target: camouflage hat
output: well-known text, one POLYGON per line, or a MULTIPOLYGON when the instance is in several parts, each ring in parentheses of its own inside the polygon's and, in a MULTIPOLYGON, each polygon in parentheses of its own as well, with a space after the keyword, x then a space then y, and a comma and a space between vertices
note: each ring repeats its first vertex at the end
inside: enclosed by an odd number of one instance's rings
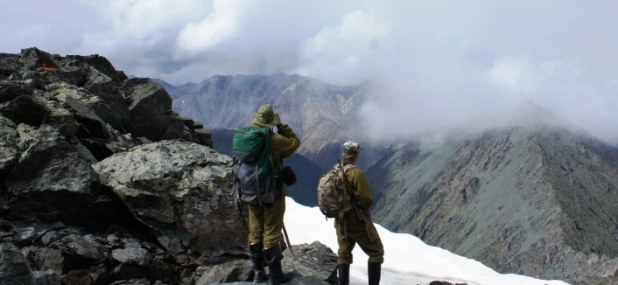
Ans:
POLYGON ((269 104, 263 104, 255 114, 252 123, 259 125, 263 127, 273 127, 279 124, 280 123, 278 119, 277 118, 277 114, 269 104))
POLYGON ((348 141, 343 144, 343 152, 351 154, 356 153, 363 149, 361 148, 359 143, 354 141, 348 141))

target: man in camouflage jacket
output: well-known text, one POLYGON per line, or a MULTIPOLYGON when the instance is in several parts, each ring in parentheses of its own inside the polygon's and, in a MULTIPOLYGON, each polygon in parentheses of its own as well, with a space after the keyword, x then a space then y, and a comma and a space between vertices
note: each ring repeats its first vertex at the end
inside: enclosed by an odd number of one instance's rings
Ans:
MULTIPOLYGON (((352 167, 346 167, 346 178, 352 192, 356 198, 359 209, 364 217, 362 222, 355 210, 350 210, 343 214, 343 218, 339 217, 335 217, 335 225, 338 243, 339 247, 338 252, 338 272, 340 285, 348 285, 350 265, 353 261, 352 252, 357 243, 368 256, 368 277, 369 285, 379 285, 381 274, 381 265, 384 261, 384 250, 382 242, 372 221, 370 216, 369 209, 373 202, 373 198, 365 174, 360 168, 354 166, 352 167)), ((358 159, 361 149, 359 143, 353 141, 349 141, 343 144, 343 165, 353 165, 358 159)))

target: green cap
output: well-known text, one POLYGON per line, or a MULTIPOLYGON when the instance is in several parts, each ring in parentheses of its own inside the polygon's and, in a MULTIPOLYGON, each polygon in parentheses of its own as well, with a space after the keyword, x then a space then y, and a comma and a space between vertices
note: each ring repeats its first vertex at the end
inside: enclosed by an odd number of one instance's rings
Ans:
POLYGON ((279 120, 277 118, 277 114, 269 104, 263 104, 255 114, 252 123, 256 124, 263 127, 268 127, 268 128, 276 126, 276 125, 280 124, 279 120))
POLYGON ((361 148, 359 143, 354 141, 348 141, 343 144, 343 152, 351 154, 356 153, 363 149, 361 148))

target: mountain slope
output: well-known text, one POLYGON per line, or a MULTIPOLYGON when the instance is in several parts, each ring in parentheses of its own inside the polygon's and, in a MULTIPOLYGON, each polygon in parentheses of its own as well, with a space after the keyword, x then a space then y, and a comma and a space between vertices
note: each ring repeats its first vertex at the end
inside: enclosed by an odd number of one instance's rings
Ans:
POLYGON ((583 139, 559 129, 517 129, 487 132, 483 136, 452 140, 437 148, 425 150, 414 144, 394 146, 390 155, 377 162, 367 173, 379 199, 374 209, 375 221, 392 230, 411 233, 428 243, 480 261, 501 272, 513 272, 537 277, 565 279, 577 282, 595 280, 614 275, 618 267, 618 185, 617 150, 598 141, 583 139))
MULTIPOLYGON (((267 103, 273 105, 274 109, 279 112, 283 122, 289 124, 303 142, 298 152, 325 169, 330 168, 340 153, 340 149, 334 152, 329 150, 326 155, 323 151, 329 144, 338 146, 345 140, 354 139, 350 130, 356 131, 357 111, 365 96, 364 85, 346 87, 330 85, 311 78, 294 75, 275 74, 270 76, 258 75, 214 76, 200 83, 171 88, 168 91, 174 99, 174 110, 184 116, 195 118, 214 128, 231 129, 249 124, 260 105, 267 103)), ((373 152, 372 146, 365 144, 368 154, 373 152)), ((367 155, 367 159, 376 155, 367 155)), ((367 166, 374 162, 368 161, 367 166)))
MULTIPOLYGON (((291 197, 298 203, 307 206, 317 206, 317 186, 320 176, 326 172, 317 165, 301 155, 297 154, 293 154, 292 156, 284 160, 285 165, 289 166, 295 171, 297 178, 297 183, 287 188, 287 196, 291 197)), ((220 129, 212 129, 214 148, 219 152, 233 157, 232 140, 234 134, 234 130, 220 129)))

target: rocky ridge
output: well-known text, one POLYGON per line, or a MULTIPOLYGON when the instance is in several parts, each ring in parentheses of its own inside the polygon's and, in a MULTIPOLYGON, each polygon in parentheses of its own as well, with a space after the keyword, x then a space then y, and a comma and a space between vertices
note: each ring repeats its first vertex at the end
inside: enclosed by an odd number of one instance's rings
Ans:
MULTIPOLYGON (((145 78, 129 78, 101 56, 53 55, 35 48, 27 48, 16 54, 0 54, 0 279, 3 284, 97 285, 110 284, 206 284, 223 281, 246 281, 253 277, 246 249, 246 230, 234 205, 231 193, 231 158, 213 150, 211 133, 202 123, 180 116, 172 110, 172 99, 159 83, 145 78)), ((333 284, 332 251, 317 243, 303 246, 313 248, 311 257, 332 261, 323 263, 294 261, 291 257, 284 259, 284 266, 299 272, 296 284, 333 284)))
POLYGON ((389 154, 367 172, 373 189, 377 190, 374 212, 375 221, 393 231, 412 233, 427 243, 479 261, 499 272, 520 274, 546 279, 559 279, 576 284, 615 284, 618 270, 617 199, 618 181, 618 150, 600 141, 576 135, 562 129, 550 127, 519 127, 514 129, 489 131, 481 135, 452 139, 437 147, 428 147, 413 143, 394 145, 389 154))

